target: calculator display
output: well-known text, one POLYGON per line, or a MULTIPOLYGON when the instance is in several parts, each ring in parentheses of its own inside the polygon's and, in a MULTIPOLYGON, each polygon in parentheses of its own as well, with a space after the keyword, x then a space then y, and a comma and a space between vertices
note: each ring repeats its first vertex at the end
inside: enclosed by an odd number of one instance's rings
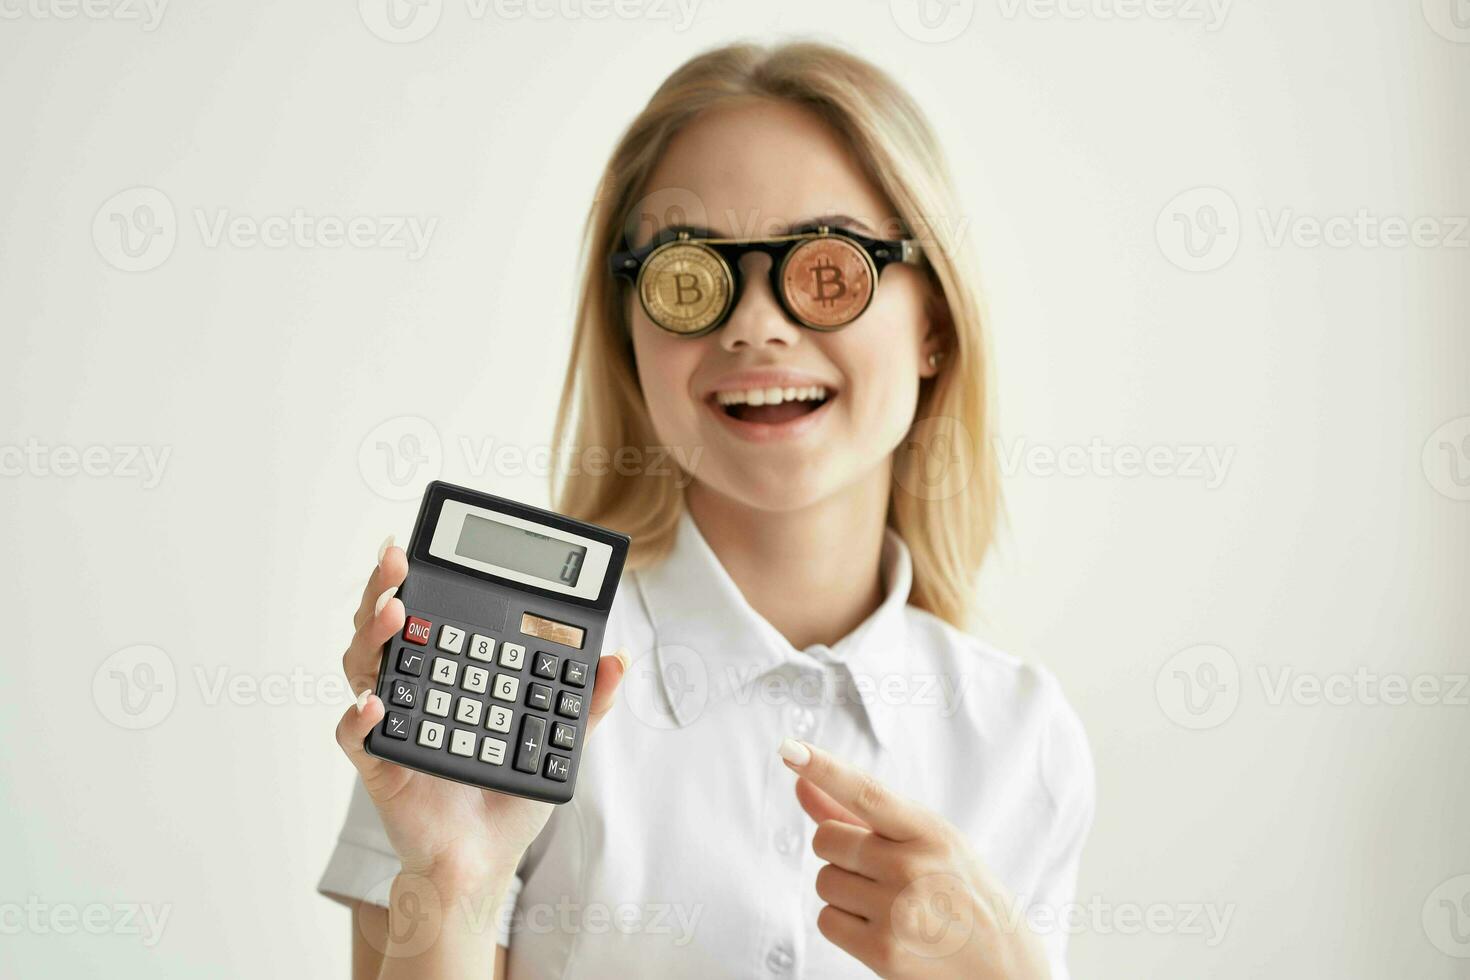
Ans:
POLYGON ((472 514, 466 514, 455 549, 457 555, 483 562, 493 563, 526 574, 576 587, 587 549, 583 546, 568 543, 531 530, 515 527, 472 514))
POLYGON ((446 498, 434 519, 427 551, 431 556, 514 583, 523 584, 585 602, 596 601, 603 589, 613 551, 609 544, 586 535, 514 513, 477 506, 465 500, 446 498))

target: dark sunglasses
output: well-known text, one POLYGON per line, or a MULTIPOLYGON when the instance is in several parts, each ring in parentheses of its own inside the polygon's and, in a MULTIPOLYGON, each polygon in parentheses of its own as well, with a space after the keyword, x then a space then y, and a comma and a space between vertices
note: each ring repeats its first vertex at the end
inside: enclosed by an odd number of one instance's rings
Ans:
POLYGON ((752 250, 771 256, 771 288, 787 315, 807 329, 835 331, 859 317, 870 304, 881 270, 892 262, 916 265, 924 263, 918 241, 911 239, 885 240, 872 238, 845 228, 821 225, 772 238, 732 239, 695 236, 690 228, 667 228, 650 243, 639 248, 614 252, 608 261, 611 274, 635 283, 643 310, 655 324, 666 331, 686 337, 701 336, 721 327, 740 298, 744 282, 740 259, 752 250))

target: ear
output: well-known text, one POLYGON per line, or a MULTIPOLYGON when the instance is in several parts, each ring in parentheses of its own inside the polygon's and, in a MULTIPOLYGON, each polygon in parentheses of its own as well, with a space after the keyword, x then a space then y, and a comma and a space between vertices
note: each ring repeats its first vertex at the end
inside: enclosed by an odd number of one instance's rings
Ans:
POLYGON ((925 305, 926 317, 926 330, 921 342, 920 357, 920 377, 926 379, 933 378, 942 370, 945 359, 952 351, 954 335, 954 323, 946 300, 941 290, 931 283, 925 305))

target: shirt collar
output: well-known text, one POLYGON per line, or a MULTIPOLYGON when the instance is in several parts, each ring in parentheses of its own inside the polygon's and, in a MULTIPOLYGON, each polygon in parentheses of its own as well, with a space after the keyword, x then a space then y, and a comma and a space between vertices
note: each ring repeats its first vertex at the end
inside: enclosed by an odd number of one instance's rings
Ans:
POLYGON ((841 687, 838 696, 861 702, 876 739, 885 746, 897 736, 898 710, 883 697, 884 678, 907 671, 906 608, 912 585, 911 559, 906 545, 893 529, 887 528, 879 562, 885 596, 878 607, 858 627, 831 647, 819 644, 798 651, 746 601, 686 510, 680 517, 672 550, 663 561, 634 573, 656 638, 657 678, 677 725, 691 724, 707 707, 785 663, 830 670, 841 687))

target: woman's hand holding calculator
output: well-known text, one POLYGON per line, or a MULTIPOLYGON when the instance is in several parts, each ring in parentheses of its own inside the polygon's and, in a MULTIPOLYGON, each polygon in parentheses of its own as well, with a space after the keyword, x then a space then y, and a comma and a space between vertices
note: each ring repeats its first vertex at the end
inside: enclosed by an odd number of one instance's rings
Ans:
MULTIPOLYGON (((357 704, 347 709, 336 730, 336 740, 358 771, 404 869, 394 884, 395 893, 405 878, 417 879, 417 887, 432 894, 418 896, 417 905, 427 896, 444 903, 481 900, 498 903, 523 853, 541 831, 553 808, 549 803, 507 795, 418 772, 375 757, 364 750, 364 737, 384 719, 386 707, 373 691, 384 644, 405 628, 406 610, 394 593, 408 575, 408 559, 403 549, 392 545, 390 539, 367 583, 354 618, 354 636, 341 662, 353 691, 364 692, 357 704)), ((626 654, 601 657, 590 699, 587 730, 589 734, 614 704, 615 692, 626 671, 626 654)))

